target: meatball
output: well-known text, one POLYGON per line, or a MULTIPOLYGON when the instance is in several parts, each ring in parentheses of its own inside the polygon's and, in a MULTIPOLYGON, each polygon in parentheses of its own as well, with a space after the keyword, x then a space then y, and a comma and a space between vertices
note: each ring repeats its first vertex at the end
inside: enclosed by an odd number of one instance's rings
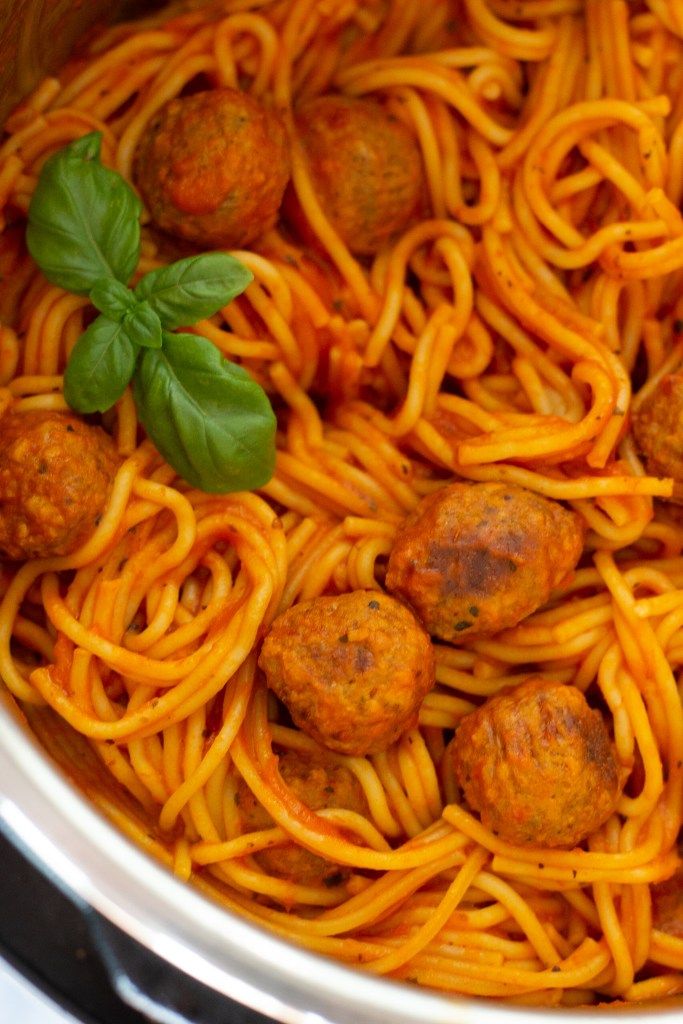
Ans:
POLYGON ((463 719, 450 746, 456 774, 469 806, 479 813, 483 824, 507 842, 518 846, 573 847, 595 831, 615 810, 624 781, 601 713, 591 709, 578 688, 536 677, 495 696, 463 719))
POLYGON ((552 588, 561 583, 575 567, 582 551, 584 531, 580 517, 555 502, 517 486, 498 483, 455 483, 442 488, 422 500, 398 531, 389 560, 386 581, 387 589, 411 605, 431 634, 447 641, 460 641, 514 626, 548 600, 552 588))
POLYGON ((683 939, 683 867, 680 867, 674 875, 666 881, 652 886, 651 892, 653 907, 653 927, 679 939, 683 939))
MULTIPOLYGON (((420 153, 409 129, 375 103, 337 95, 317 98, 301 104, 296 113, 296 126, 306 156, 314 190, 326 216, 351 251, 360 255, 375 254, 391 236, 404 229, 416 212, 422 192, 422 165, 420 153)), ((288 209, 297 226, 306 228, 292 193, 288 197, 288 209)))
POLYGON ((264 641, 259 662, 271 688, 287 707, 296 725, 327 748, 347 754, 363 755, 384 750, 404 732, 417 724, 419 706, 435 682, 434 658, 430 640, 411 612, 393 598, 375 591, 358 591, 337 596, 321 597, 294 606, 278 617, 264 641))
POLYGON ((151 121, 138 147, 135 164, 136 181, 157 226, 202 247, 243 247, 251 244, 275 224, 290 171, 288 144, 284 126, 279 117, 245 93, 225 88, 195 94, 169 101, 151 121))
POLYGON ((636 443, 644 458, 648 472, 656 476, 672 477, 683 483, 683 373, 664 376, 656 389, 643 403, 633 417, 632 428, 636 443))
MULTIPOLYGON (((313 811, 331 808, 351 810, 365 816, 369 813, 363 790, 355 776, 349 769, 328 757, 313 755, 287 750, 279 756, 279 770, 284 781, 297 797, 313 811)), ((333 885, 341 884, 350 874, 350 868, 330 862, 293 842, 255 854, 255 860, 268 874, 306 886, 333 885)), ((266 810, 256 799, 244 781, 240 778, 236 797, 244 831, 248 832, 271 828, 275 824, 266 810)))
POLYGON ((10 410, 0 421, 0 550, 11 559, 37 558, 67 555, 84 543, 94 530, 98 519, 106 506, 119 461, 113 441, 101 428, 88 425, 75 415, 48 411, 32 411, 22 412, 10 410))

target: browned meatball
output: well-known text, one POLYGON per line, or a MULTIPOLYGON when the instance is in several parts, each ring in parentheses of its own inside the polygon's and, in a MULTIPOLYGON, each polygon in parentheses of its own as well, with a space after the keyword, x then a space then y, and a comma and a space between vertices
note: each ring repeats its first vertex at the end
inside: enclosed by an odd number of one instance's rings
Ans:
POLYGON ((679 867, 675 874, 667 881, 654 885, 651 890, 653 909, 653 927, 679 939, 683 939, 683 867, 679 867))
POLYGON ((202 247, 243 247, 251 244, 274 225, 290 173, 289 152, 285 129, 279 117, 245 93, 227 88, 198 93, 171 101, 152 119, 138 147, 135 164, 136 181, 157 226, 202 247))
POLYGON ((683 483, 683 374, 671 374, 663 377, 657 388, 643 403, 633 417, 632 427, 636 443, 644 457, 647 469, 652 475, 672 477, 683 483))
POLYGON ((614 811, 624 782, 602 714, 589 707, 580 689, 535 677, 494 697, 461 721, 451 747, 457 777, 470 807, 479 812, 483 824, 507 842, 520 846, 573 847, 595 831, 614 811))
MULTIPOLYGON (((288 750, 279 756, 279 771, 284 781, 297 797, 313 811, 331 808, 351 810, 367 817, 368 809, 362 788, 353 773, 343 765, 336 764, 331 758, 288 750)), ((261 851, 255 855, 256 862, 269 874, 305 886, 334 885, 340 884, 349 876, 350 868, 330 862, 293 842, 270 850, 261 851)), ((244 781, 240 778, 236 797, 244 831, 248 832, 272 828, 275 823, 266 810, 256 799, 244 781)))
MULTIPOLYGON (((422 165, 420 153, 410 131, 400 121, 386 113, 377 103, 336 95, 313 99, 301 105, 296 112, 296 125, 306 156, 314 190, 326 216, 351 251, 358 254, 375 254, 391 236, 404 229, 416 212, 422 191, 422 165)), ((302 228, 301 216, 293 196, 289 194, 288 208, 296 224, 302 228)))
POLYGON ((106 505, 119 461, 112 439, 100 428, 87 425, 75 415, 46 411, 9 411, 0 421, 0 550, 11 559, 37 558, 69 554, 88 539, 106 505))
POLYGON ((375 591, 358 591, 337 596, 317 598, 291 607, 275 621, 264 642, 259 662, 270 686, 287 707, 295 723, 324 746, 346 754, 361 755, 384 750, 404 732, 417 724, 419 705, 434 683, 434 659, 430 640, 411 612, 390 596, 375 591))
POLYGON ((548 600, 552 588, 561 583, 575 567, 582 550, 584 531, 580 518, 557 503, 517 486, 498 483, 456 483, 443 487, 420 502, 398 531, 388 563, 386 587, 413 607, 431 635, 450 641, 460 641, 514 626, 548 600))

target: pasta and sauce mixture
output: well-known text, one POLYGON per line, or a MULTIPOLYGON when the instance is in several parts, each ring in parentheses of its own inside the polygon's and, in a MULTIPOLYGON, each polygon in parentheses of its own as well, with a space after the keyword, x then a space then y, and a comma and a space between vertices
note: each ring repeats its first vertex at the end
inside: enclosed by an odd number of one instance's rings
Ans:
POLYGON ((683 994, 683 877, 679 848, 683 806, 683 154, 683 2, 673 0, 223 0, 170 6, 145 19, 98 30, 9 117, 0 153, 0 405, 0 548, 3 552, 0 674, 38 737, 94 802, 142 847, 230 909, 301 945, 369 971, 444 991, 546 1006, 650 1000, 683 994), (144 205, 141 260, 133 278, 193 253, 227 248, 253 273, 253 283, 218 314, 191 327, 265 388, 278 417, 274 477, 256 492, 205 493, 183 482, 143 434, 130 389, 103 415, 77 416, 62 397, 63 368, 94 312, 89 299, 48 283, 28 254, 24 236, 31 196, 48 155, 93 131, 102 133, 102 160, 136 187, 144 205))

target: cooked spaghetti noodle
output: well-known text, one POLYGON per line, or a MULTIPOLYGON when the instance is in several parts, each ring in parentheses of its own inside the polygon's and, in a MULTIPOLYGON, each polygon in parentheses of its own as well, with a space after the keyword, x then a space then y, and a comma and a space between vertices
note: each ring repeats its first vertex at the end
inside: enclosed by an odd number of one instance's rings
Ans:
MULTIPOLYGON (((366 970, 445 991, 547 1006, 655 999, 683 994, 683 937, 654 926, 652 888, 676 875, 683 806, 683 534, 672 479, 647 475, 629 431, 630 414, 683 359, 683 11, 680 0, 344 0, 224 0, 184 5, 92 35, 58 76, 46 79, 9 118, 0 154, 1 371, 3 408, 63 410, 62 369, 89 316, 88 302, 46 283, 25 252, 24 220, 41 165, 53 150, 95 129, 103 133, 103 160, 132 181, 135 150, 150 120, 169 100, 197 86, 241 88, 283 113, 290 136, 293 188, 315 248, 278 226, 252 250, 235 253, 254 273, 254 284, 220 315, 193 327, 265 385, 279 414, 277 473, 258 494, 206 495, 183 485, 139 432, 129 392, 103 420, 123 459, 95 534, 71 555, 5 566, 0 614, 0 674, 40 739, 96 804, 141 846, 229 908, 301 945, 366 970), (316 743, 284 719, 256 667, 258 644, 276 615, 303 598, 381 587, 396 528, 419 501, 453 477, 471 481, 503 481, 567 503, 588 526, 582 565, 544 608, 513 628, 457 646, 435 642, 437 686, 422 703, 418 725, 382 754, 327 756, 351 770, 368 810, 309 810, 277 768, 285 752, 315 753, 316 743), (614 814, 580 849, 516 848, 490 832, 465 805, 444 749, 458 723, 485 699, 533 674, 576 686, 604 711, 620 764, 634 770, 614 814), (316 196, 291 111, 304 99, 334 92, 379 100, 418 140, 426 186, 425 213, 371 259, 353 257, 316 196), (258 854, 294 843, 347 870, 333 884, 305 884, 268 872, 258 854), (236 799, 245 785, 272 818, 271 826, 243 833, 236 799)), ((165 262, 157 233, 145 227, 139 275, 165 262)))

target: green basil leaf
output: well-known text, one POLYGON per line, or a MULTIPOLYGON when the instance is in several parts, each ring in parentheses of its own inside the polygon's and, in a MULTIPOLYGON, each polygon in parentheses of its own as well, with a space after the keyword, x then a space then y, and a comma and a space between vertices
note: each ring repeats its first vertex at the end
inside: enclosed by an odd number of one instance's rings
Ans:
POLYGON ((167 462, 191 485, 209 493, 223 493, 256 488, 266 483, 274 473, 276 420, 268 398, 263 389, 242 368, 227 361, 208 339, 186 334, 164 333, 162 350, 146 350, 142 356, 134 382, 134 395, 139 415, 147 433, 167 462))
POLYGON ((80 413, 103 412, 112 406, 120 397, 134 374, 137 355, 137 350, 128 337, 126 325, 111 320, 101 315, 88 328, 77 341, 72 351, 64 376, 64 396, 70 407, 80 413))
POLYGON ((31 255, 50 282, 76 294, 87 294, 101 278, 112 278, 127 283, 139 261, 141 201, 119 174, 101 165, 99 158, 101 134, 94 133, 62 149, 49 158, 43 167, 30 205, 26 238, 31 255))
POLYGON ((110 319, 119 322, 128 314, 135 310, 137 304, 133 292, 120 282, 111 278, 103 278, 98 280, 90 291, 89 298, 93 305, 110 319))
POLYGON ((111 320, 125 324, 127 336, 132 343, 139 347, 160 348, 162 343, 162 326, 158 316, 147 301, 138 302, 133 292, 115 279, 100 279, 90 291, 89 297, 94 306, 111 320))
POLYGON ((126 317, 124 321, 129 338, 136 346, 159 349, 162 344, 162 327, 160 319, 147 301, 136 303, 134 308, 126 317))
POLYGON ((215 252, 182 259, 169 266, 163 267, 149 273, 140 281, 135 290, 136 298, 147 300, 159 316, 165 328, 170 329, 191 325, 202 319, 212 315, 242 293, 253 279, 251 272, 235 258, 226 253, 215 252))
POLYGON ((71 155, 86 160, 99 160, 100 156, 102 136, 100 132, 95 131, 75 140, 67 147, 71 155))

